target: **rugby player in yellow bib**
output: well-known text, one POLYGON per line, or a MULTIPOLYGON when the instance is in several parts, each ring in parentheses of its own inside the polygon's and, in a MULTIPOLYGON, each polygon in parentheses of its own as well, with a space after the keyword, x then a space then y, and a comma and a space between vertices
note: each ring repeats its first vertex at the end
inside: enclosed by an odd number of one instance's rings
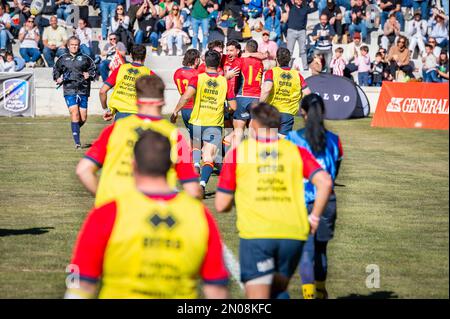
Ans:
POLYGON ((206 72, 197 75, 191 78, 187 89, 180 99, 172 115, 171 120, 174 124, 178 116, 178 113, 191 98, 194 98, 194 104, 189 122, 193 126, 190 132, 193 143, 193 149, 202 150, 193 152, 193 157, 194 165, 199 165, 201 159, 203 159, 203 165, 201 169, 201 175, 200 184, 204 191, 214 168, 214 162, 221 163, 221 157, 218 151, 222 144, 223 135, 225 104, 226 100, 235 99, 228 92, 227 81, 225 77, 218 74, 217 70, 220 65, 221 57, 219 53, 213 50, 210 50, 205 53, 206 72))
POLYGON ((247 298, 280 298, 288 296, 286 291, 289 281, 297 266, 308 234, 316 231, 320 217, 328 201, 332 185, 330 176, 321 167, 307 150, 278 137, 277 129, 280 122, 280 114, 277 109, 267 103, 261 103, 251 109, 250 137, 226 154, 219 181, 215 201, 216 211, 223 212, 230 210, 234 198, 236 204, 237 224, 240 240, 239 256, 240 260, 241 280, 245 285, 247 298), (303 178, 310 180, 317 190, 317 196, 309 218, 304 198, 303 178))
POLYGON ((169 138, 172 144, 172 151, 173 167, 169 170, 168 177, 169 183, 174 190, 178 179, 185 191, 194 197, 201 197, 201 192, 198 182, 198 175, 195 171, 190 158, 190 149, 188 143, 177 127, 161 116, 161 110, 164 104, 164 84, 158 76, 154 75, 140 77, 136 82, 137 102, 139 112, 122 119, 105 128, 77 166, 77 174, 84 186, 92 193, 96 195, 95 206, 99 207, 134 187, 132 163, 132 155, 133 145, 143 131, 150 129, 158 132, 169 138), (96 173, 102 167, 101 175, 99 180, 96 173))
POLYGON ((197 278, 203 279, 203 291, 206 298, 226 298, 228 294, 227 284, 228 276, 223 259, 221 238, 215 222, 211 214, 201 202, 182 192, 176 194, 168 183, 166 176, 172 165, 171 156, 172 145, 168 138, 154 131, 144 131, 134 147, 134 160, 133 164, 135 187, 118 196, 115 200, 93 210, 89 214, 79 234, 71 263, 73 267, 77 267, 80 278, 80 287, 69 287, 65 294, 66 298, 115 298, 197 298, 197 278), (99 293, 96 292, 100 281, 101 285, 99 293))
POLYGON ((133 61, 132 63, 126 63, 114 70, 105 82, 99 92, 100 100, 104 113, 104 120, 111 120, 113 116, 115 120, 137 113, 135 84, 137 79, 144 75, 149 75, 153 74, 151 70, 144 65, 146 50, 145 46, 141 45, 133 46, 131 54, 133 61), (113 89, 113 91, 108 102, 107 92, 111 89, 113 89))
POLYGON ((291 59, 291 55, 288 49, 284 48, 279 48, 276 55, 277 67, 267 71, 264 77, 264 82, 262 88, 260 100, 262 102, 266 102, 277 108, 281 115, 281 121, 279 130, 279 134, 286 135, 293 129, 294 121, 294 116, 298 115, 301 100, 303 96, 310 94, 311 92, 301 74, 295 70, 288 67, 291 59))

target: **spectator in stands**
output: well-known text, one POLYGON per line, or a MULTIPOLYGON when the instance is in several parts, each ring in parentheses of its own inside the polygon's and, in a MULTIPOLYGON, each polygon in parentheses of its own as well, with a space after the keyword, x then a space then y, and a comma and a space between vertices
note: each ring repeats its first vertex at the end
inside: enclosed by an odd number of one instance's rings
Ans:
POLYGON ((349 26, 348 28, 350 36, 353 37, 356 32, 360 32, 362 37, 362 41, 367 41, 368 31, 366 20, 366 4, 361 0, 354 0, 351 8, 349 26))
POLYGON ((78 21, 78 27, 75 32, 75 35, 79 38, 80 42, 80 52, 91 57, 92 58, 93 57, 92 44, 92 29, 87 25, 87 21, 81 18, 78 21))
POLYGON ((381 15, 381 27, 383 28, 391 13, 394 13, 401 26, 401 30, 403 30, 404 26, 404 18, 401 9, 401 0, 381 0, 379 5, 382 10, 381 15))
POLYGON ((429 37, 428 42, 433 48, 433 53, 435 56, 439 56, 442 50, 442 48, 437 45, 437 42, 435 38, 431 37, 429 37))
POLYGON ((34 21, 34 17, 30 16, 27 21, 25 25, 20 29, 18 38, 20 42, 20 47, 19 51, 26 64, 26 67, 34 67, 36 62, 40 57, 41 54, 38 45, 40 38, 40 34, 38 29, 34 21))
POLYGON ((395 80, 397 71, 402 71, 410 78, 414 78, 413 71, 414 67, 410 65, 410 52, 406 45, 408 45, 407 40, 405 36, 400 35, 398 38, 397 43, 391 47, 387 56, 387 59, 389 63, 389 72, 395 80))
POLYGON ((365 46, 366 44, 365 43, 361 41, 361 36, 359 32, 355 32, 353 36, 353 41, 349 44, 347 45, 345 58, 349 62, 346 67, 344 74, 347 77, 351 77, 351 73, 355 72, 357 70, 357 66, 353 63, 355 56, 359 56, 361 47, 365 46))
POLYGON ((339 76, 344 76, 344 71, 347 64, 346 60, 343 56, 344 51, 343 48, 339 47, 335 49, 335 54, 330 63, 330 67, 332 71, 332 74, 339 76))
POLYGON ((429 0, 413 0, 413 8, 415 12, 420 12, 421 16, 421 20, 428 20, 429 16, 429 0))
POLYGON ((144 0, 144 2, 137 12, 136 17, 138 21, 138 30, 135 36, 135 44, 142 44, 149 39, 152 47, 152 51, 156 53, 158 49, 159 43, 159 37, 156 31, 156 26, 159 20, 159 17, 155 5, 149 0, 144 0))
POLYGON ((269 32, 269 40, 277 42, 277 46, 281 45, 281 37, 282 33, 281 28, 281 18, 282 10, 280 6, 278 6, 275 0, 269 0, 267 6, 263 9, 264 23, 264 30, 269 32))
POLYGON ((433 48, 430 44, 426 44, 425 47, 425 53, 422 58, 422 69, 423 81, 426 82, 440 82, 440 79, 438 78, 437 65, 437 58, 433 53, 433 48))
POLYGON ((317 10, 315 6, 313 1, 309 2, 309 6, 302 0, 287 0, 285 8, 288 14, 287 27, 287 37, 286 41, 288 50, 293 54, 293 51, 295 46, 295 42, 297 42, 299 46, 299 53, 301 58, 302 64, 304 71, 308 70, 307 56, 306 51, 306 45, 307 41, 306 34, 307 18, 308 14, 313 12, 317 10))
POLYGON ((14 56, 11 51, 6 51, 0 58, 0 72, 3 72, 10 73, 18 71, 16 67, 16 64, 14 60, 14 56))
POLYGON ((330 62, 332 58, 332 40, 335 34, 334 30, 328 22, 328 18, 326 14, 322 13, 320 16, 320 22, 314 28, 312 34, 312 40, 316 42, 315 47, 315 52, 323 55, 325 61, 324 68, 329 72, 330 72, 329 68, 330 62))
POLYGON ((9 14, 5 13, 3 5, 0 5, 0 49, 6 49, 10 36, 9 30, 11 27, 11 18, 9 14))
POLYGON ((108 78, 109 72, 109 65, 114 56, 117 52, 124 57, 126 54, 126 47, 122 42, 118 42, 118 38, 116 34, 109 34, 108 41, 101 52, 101 57, 105 59, 100 63, 100 74, 104 82, 108 78))
POLYGON ((78 9, 79 17, 79 18, 84 20, 87 24, 88 23, 89 13, 89 0, 72 0, 72 3, 75 7, 75 9, 78 9))
POLYGON ((148 2, 145 0, 130 0, 130 5, 128 8, 129 23, 129 27, 130 31, 134 28, 134 25, 137 18, 136 15, 139 9, 143 4, 143 3, 148 2))
POLYGON ((378 52, 377 52, 375 56, 375 60, 372 65, 371 68, 370 72, 372 76, 372 79, 371 86, 380 87, 382 86, 382 83, 384 75, 385 69, 385 65, 383 61, 382 53, 378 52))
POLYGON ((193 29, 192 45, 194 49, 199 49, 198 39, 199 31, 200 27, 202 31, 202 52, 206 51, 207 47, 209 31, 209 26, 210 22, 209 17, 209 13, 207 9, 208 4, 211 0, 191 0, 187 3, 193 4, 191 13, 192 19, 192 31, 193 29))
POLYGON ((325 9, 323 10, 321 14, 325 14, 327 17, 330 24, 333 28, 335 33, 335 36, 333 40, 334 43, 342 43, 342 38, 344 33, 343 22, 343 17, 342 12, 339 6, 336 5, 334 0, 327 0, 325 9))
POLYGON ((433 14, 429 21, 430 32, 428 36, 435 38, 437 45, 443 49, 448 48, 449 42, 448 18, 445 16, 443 11, 438 11, 437 9, 433 9, 433 14))
POLYGON ((244 3, 241 8, 242 8, 242 12, 245 18, 247 18, 248 23, 251 30, 254 30, 259 28, 260 24, 262 24, 263 2, 262 0, 243 0, 244 3))
POLYGON ((439 56, 438 61, 438 70, 437 68, 439 78, 441 81, 442 82, 448 82, 449 80, 449 59, 447 53, 448 52, 442 51, 439 56))
POLYGON ((383 81, 393 81, 393 77, 390 75, 389 66, 389 62, 387 59, 387 51, 383 48, 379 48, 377 54, 379 53, 381 57, 381 62, 383 66, 383 81))
POLYGON ((100 0, 100 7, 102 19, 102 27, 101 25, 102 33, 102 38, 104 41, 107 37, 111 19, 114 17, 116 8, 118 4, 124 2, 121 0, 100 0))
POLYGON ((161 43, 164 44, 162 48, 167 47, 168 55, 173 55, 173 45, 176 44, 176 55, 179 56, 183 55, 183 45, 185 41, 189 41, 189 37, 182 29, 184 20, 180 13, 180 9, 179 5, 175 3, 172 7, 170 13, 164 19, 166 30, 163 34, 161 38, 161 43))
POLYGON ((439 8, 444 11, 445 15, 445 16, 449 16, 449 0, 441 0, 441 2, 438 0, 436 2, 436 3, 439 8))
POLYGON ((62 20, 66 21, 67 19, 70 15, 72 11, 72 0, 56 0, 55 4, 59 7, 57 8, 56 12, 57 18, 62 20))
POLYGON ((395 43, 397 39, 400 34, 400 23, 397 21, 395 13, 391 13, 389 17, 389 20, 385 23, 383 33, 384 33, 381 39, 381 47, 385 48, 387 52, 388 51, 391 45, 395 43))
POLYGON ((371 63, 369 55, 369 50, 368 46, 363 46, 360 51, 360 55, 356 56, 355 57, 354 62, 355 64, 358 68, 358 84, 361 86, 369 86, 369 74, 371 67, 371 63))
POLYGON ((110 23, 111 25, 110 32, 115 34, 119 37, 119 41, 125 44, 127 48, 130 48, 132 44, 131 38, 132 36, 129 30, 129 18, 126 14, 124 5, 118 3, 115 10, 115 15, 111 19, 110 23))
POLYGON ((411 56, 414 52, 416 47, 420 48, 419 49, 419 54, 422 55, 425 51, 425 46, 424 42, 427 31, 427 24, 426 20, 421 19, 421 12, 417 10, 414 14, 414 19, 407 22, 406 29, 406 33, 408 37, 410 42, 409 49, 411 52, 411 56))
POLYGON ((258 44, 258 51, 262 53, 267 53, 267 59, 263 60, 263 62, 265 70, 271 69, 272 68, 276 66, 276 53, 278 49, 278 47, 277 43, 271 40, 270 39, 270 32, 267 30, 263 30, 262 33, 262 39, 258 44))
POLYGON ((322 54, 318 53, 315 53, 313 57, 312 61, 309 65, 309 66, 311 70, 311 74, 314 75, 320 74, 323 70, 324 66, 324 60, 322 54))
POLYGON ((42 39, 43 41, 44 47, 43 51, 44 57, 49 67, 53 67, 54 63, 55 57, 59 57, 65 53, 66 53, 66 44, 68 37, 65 28, 58 26, 58 21, 56 16, 52 16, 50 19, 50 26, 46 27, 43 33, 42 39))

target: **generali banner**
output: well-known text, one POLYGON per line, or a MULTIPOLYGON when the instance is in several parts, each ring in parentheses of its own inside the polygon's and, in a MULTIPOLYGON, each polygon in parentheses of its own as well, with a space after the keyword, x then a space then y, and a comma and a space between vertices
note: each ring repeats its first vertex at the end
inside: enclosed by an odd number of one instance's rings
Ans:
POLYGON ((449 128, 449 83, 433 83, 411 82, 405 83, 387 82, 383 82, 381 92, 374 117, 371 124, 372 127, 418 128, 448 130, 449 128))

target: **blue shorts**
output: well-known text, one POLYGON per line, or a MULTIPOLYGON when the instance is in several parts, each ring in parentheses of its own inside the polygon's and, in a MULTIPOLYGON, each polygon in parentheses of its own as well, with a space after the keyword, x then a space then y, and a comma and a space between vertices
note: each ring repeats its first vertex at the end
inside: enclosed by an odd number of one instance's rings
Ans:
POLYGON ((114 121, 116 121, 120 119, 125 118, 129 116, 134 114, 134 113, 118 112, 117 111, 114 115, 114 121))
MULTIPOLYGON (((327 241, 331 240, 334 236, 335 227, 337 215, 336 201, 335 197, 329 200, 321 217, 317 231, 314 238, 318 241, 327 241)), ((313 207, 313 203, 307 205, 308 213, 311 213, 313 207)))
POLYGON ((237 105, 237 109, 234 113, 233 118, 237 120, 239 120, 246 121, 251 119, 250 110, 251 105, 256 102, 256 104, 259 100, 259 98, 243 97, 237 97, 236 99, 237 105))
POLYGON ((189 133, 192 129, 192 125, 189 122, 191 116, 192 110, 193 109, 182 109, 181 112, 183 122, 189 133))
POLYGON ((87 109, 88 105, 88 96, 86 95, 81 95, 77 94, 75 95, 66 95, 64 96, 66 103, 67 107, 69 108, 75 105, 79 105, 77 106, 81 108, 87 109))
POLYGON ((239 254, 241 275, 241 281, 244 283, 250 280, 274 273, 278 273, 288 278, 292 277, 298 265, 302 252, 304 241, 287 239, 246 239, 240 238, 239 254))
POLYGON ((294 116, 290 114, 286 113, 280 113, 281 117, 279 132, 281 134, 286 135, 291 131, 293 130, 294 120, 294 116))
POLYGON ((201 126, 191 125, 190 136, 193 141, 194 146, 200 149, 203 142, 211 143, 217 147, 221 147, 223 138, 223 128, 220 126, 201 126))

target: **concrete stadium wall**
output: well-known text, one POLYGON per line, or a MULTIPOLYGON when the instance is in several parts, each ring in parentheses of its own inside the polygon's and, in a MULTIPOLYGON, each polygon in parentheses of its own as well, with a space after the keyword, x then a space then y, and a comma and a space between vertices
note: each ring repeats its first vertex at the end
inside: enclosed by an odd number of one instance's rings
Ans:
MULTIPOLYGON (((33 70, 35 77, 36 99, 36 116, 68 115, 68 111, 64 100, 62 87, 56 91, 56 85, 52 78, 52 70, 49 68, 37 68, 33 70)), ((172 112, 178 102, 179 94, 173 82, 173 74, 175 70, 181 66, 182 57, 174 57, 164 56, 154 57, 149 55, 145 63, 152 70, 161 77, 166 85, 165 95, 166 105, 163 109, 163 113, 167 114, 172 112)), ((102 85, 102 81, 92 82, 91 91, 91 95, 89 101, 89 114, 102 114, 102 111, 99 98, 99 91, 102 85)), ((380 92, 380 88, 371 87, 363 88, 370 102, 371 110, 372 114, 375 110, 380 92)))

